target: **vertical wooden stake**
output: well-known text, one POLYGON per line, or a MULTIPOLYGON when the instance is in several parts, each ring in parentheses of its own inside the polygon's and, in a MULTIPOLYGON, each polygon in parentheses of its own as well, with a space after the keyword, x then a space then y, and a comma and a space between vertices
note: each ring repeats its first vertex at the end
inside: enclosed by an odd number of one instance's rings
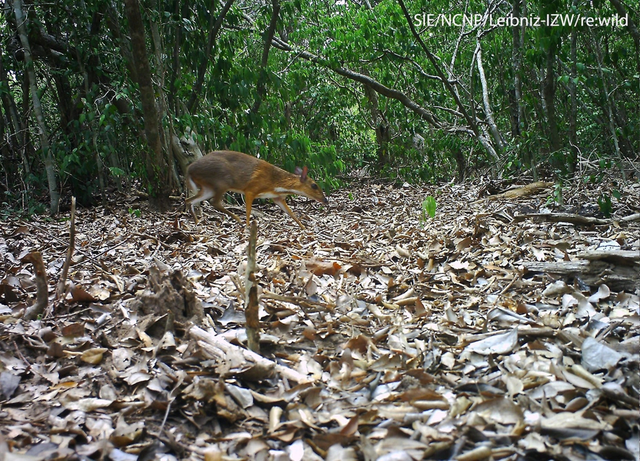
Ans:
POLYGON ((65 262, 64 261, 62 272, 57 285, 56 294, 56 299, 63 298, 66 292, 66 284, 68 272, 75 247, 75 221, 76 199, 74 195, 71 202, 70 222, 69 245, 67 251, 65 262))
POLYGON ((247 342, 248 348, 254 352, 259 353, 260 348, 259 341, 259 303, 257 290, 257 286, 255 278, 256 258, 257 225, 255 219, 251 224, 248 251, 245 284, 245 309, 247 342))
POLYGON ((42 256, 40 252, 34 251, 23 257, 21 261, 24 263, 31 263, 34 267, 36 279, 37 295, 36 302, 30 307, 26 309, 23 318, 26 320, 33 320, 44 313, 44 311, 48 304, 48 286, 45 267, 43 261, 42 256))

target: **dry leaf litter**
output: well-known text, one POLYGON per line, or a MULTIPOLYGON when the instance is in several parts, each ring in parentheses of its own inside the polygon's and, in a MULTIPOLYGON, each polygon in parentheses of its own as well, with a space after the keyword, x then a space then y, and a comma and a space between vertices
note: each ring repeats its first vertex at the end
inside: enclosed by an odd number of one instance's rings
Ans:
MULTIPOLYGON (((532 219, 513 221, 520 214, 554 212, 548 188, 525 197, 486 200, 486 185, 423 188, 355 182, 349 190, 332 193, 328 208, 297 198, 291 206, 311 231, 304 233, 271 202, 257 205, 254 217, 259 221, 256 276, 260 287, 261 355, 246 350, 243 307, 248 230, 205 204, 202 224, 194 225, 177 200, 175 213, 155 214, 133 196, 107 208, 77 209, 76 244, 65 293, 59 300, 53 295, 69 243, 69 221, 43 218, 5 221, 0 239, 0 454, 8 460, 93 459, 130 460, 174 459, 375 460, 455 459, 460 460, 638 460, 639 373, 639 281, 619 275, 618 269, 639 272, 640 222, 616 220, 640 211, 640 185, 625 183, 608 224, 586 226, 532 219), (586 282, 580 273, 556 274, 530 270, 531 265, 572 263, 595 251, 621 251, 628 257, 599 261, 606 267, 586 282), (49 303, 40 319, 27 321, 20 317, 37 295, 33 266, 21 260, 32 251, 41 251, 49 284, 49 303), (436 217, 430 219, 422 210, 422 201, 431 194, 437 201, 436 217)), ((594 214, 595 187, 575 186, 565 191, 565 210, 594 214)))

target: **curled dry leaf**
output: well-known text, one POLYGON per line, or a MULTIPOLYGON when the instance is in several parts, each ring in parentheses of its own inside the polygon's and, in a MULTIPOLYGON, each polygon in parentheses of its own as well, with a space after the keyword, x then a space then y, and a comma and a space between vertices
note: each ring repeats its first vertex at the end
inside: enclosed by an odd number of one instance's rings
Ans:
POLYGON ((97 298, 90 294, 83 288, 74 284, 70 291, 71 295, 71 300, 74 302, 93 302, 97 301, 97 298))
POLYGON ((80 357, 82 361, 88 363, 92 365, 96 365, 100 363, 103 358, 103 354, 109 350, 105 348, 93 348, 86 351, 84 351, 80 357))
POLYGON ((142 436, 144 429, 144 424, 142 421, 132 424, 127 424, 122 417, 119 420, 114 432, 112 434, 109 439, 116 447, 124 447, 130 445, 136 441, 142 436))
POLYGON ((331 276, 335 276, 341 268, 341 266, 339 263, 330 261, 322 261, 315 259, 313 260, 306 261, 306 266, 308 270, 312 273, 317 276, 321 276, 326 274, 331 276))

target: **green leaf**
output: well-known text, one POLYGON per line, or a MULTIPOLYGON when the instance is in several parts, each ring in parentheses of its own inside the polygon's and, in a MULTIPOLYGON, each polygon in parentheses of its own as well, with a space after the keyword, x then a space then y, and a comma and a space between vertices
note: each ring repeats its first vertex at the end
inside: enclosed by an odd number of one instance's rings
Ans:
POLYGON ((428 215, 431 219, 435 217, 436 209, 436 202, 434 196, 427 196, 422 203, 422 211, 420 221, 423 226, 426 221, 428 215))
POLYGON ((436 209, 436 202, 434 197, 432 196, 428 196, 423 202, 423 209, 432 219, 435 215, 436 209))
POLYGON ((598 199, 598 203, 600 210, 606 217, 610 217, 613 208, 612 207, 611 197, 608 195, 601 195, 598 199))
POLYGON ((125 174, 124 170, 121 169, 116 167, 109 167, 109 170, 112 175, 116 177, 119 177, 124 175, 125 174))

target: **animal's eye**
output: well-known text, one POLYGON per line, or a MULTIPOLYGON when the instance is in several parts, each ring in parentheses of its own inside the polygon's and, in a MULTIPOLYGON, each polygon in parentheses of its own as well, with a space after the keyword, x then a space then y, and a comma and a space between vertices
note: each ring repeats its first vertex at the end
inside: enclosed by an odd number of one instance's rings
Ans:
POLYGON ((318 189, 318 188, 317 184, 312 184, 312 189, 318 189))

